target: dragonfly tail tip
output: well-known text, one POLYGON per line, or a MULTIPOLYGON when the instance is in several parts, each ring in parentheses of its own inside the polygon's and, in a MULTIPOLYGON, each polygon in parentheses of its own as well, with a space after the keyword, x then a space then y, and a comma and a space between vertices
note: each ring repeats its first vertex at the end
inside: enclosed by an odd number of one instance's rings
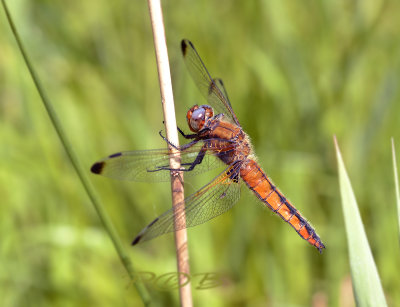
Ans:
POLYGON ((326 248, 324 244, 321 242, 320 242, 319 246, 316 246, 319 251, 320 254, 322 254, 324 249, 326 248))

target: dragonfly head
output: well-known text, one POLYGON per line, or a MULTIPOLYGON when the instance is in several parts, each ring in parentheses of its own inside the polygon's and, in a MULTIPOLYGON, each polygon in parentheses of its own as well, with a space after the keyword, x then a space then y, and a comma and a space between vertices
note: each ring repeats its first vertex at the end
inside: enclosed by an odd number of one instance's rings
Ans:
POLYGON ((195 105, 188 111, 187 115, 187 119, 189 127, 191 131, 196 132, 200 131, 204 126, 205 124, 214 114, 212 107, 205 105, 197 106, 199 105, 195 105))

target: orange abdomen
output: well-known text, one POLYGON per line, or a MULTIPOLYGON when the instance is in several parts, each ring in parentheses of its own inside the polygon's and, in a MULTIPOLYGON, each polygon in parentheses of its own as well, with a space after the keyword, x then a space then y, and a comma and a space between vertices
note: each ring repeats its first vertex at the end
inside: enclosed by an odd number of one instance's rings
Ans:
POLYGON ((321 251, 325 247, 313 228, 294 206, 290 203, 272 183, 260 167, 257 162, 251 159, 246 160, 240 170, 241 178, 260 200, 276 213, 286 222, 290 224, 302 238, 306 240, 321 251))

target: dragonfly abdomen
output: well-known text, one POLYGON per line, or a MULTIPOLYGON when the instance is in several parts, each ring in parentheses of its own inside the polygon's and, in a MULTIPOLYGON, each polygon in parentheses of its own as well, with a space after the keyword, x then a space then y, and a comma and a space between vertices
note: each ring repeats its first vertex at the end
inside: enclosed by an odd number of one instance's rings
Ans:
POLYGON ((325 247, 313 228, 294 206, 291 204, 273 184, 258 164, 258 163, 251 159, 247 159, 243 164, 240 170, 240 175, 242 179, 258 198, 272 210, 280 216, 283 220, 291 225, 301 237, 317 248, 321 252, 325 247))

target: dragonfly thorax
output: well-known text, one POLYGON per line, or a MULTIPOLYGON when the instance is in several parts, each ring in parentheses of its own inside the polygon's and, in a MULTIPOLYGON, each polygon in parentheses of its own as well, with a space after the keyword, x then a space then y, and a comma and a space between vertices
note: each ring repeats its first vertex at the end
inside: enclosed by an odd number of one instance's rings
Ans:
POLYGON ((188 111, 187 116, 188 125, 191 131, 196 132, 200 131, 208 120, 213 117, 214 113, 212 107, 205 105, 197 106, 199 105, 195 105, 188 111))

